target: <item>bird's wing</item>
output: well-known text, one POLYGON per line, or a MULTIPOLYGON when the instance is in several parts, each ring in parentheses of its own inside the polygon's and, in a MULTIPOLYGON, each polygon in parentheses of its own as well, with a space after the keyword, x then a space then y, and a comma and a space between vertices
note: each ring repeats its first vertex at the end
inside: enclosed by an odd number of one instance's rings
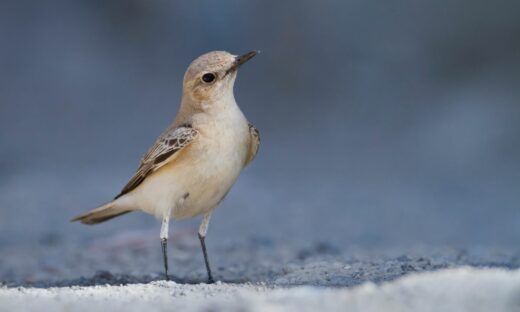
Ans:
POLYGON ((172 160, 177 153, 179 151, 191 143, 197 137, 198 132, 189 125, 183 125, 173 129, 168 129, 158 138, 156 142, 149 150, 142 159, 138 170, 122 190, 115 198, 116 199, 130 192, 140 185, 150 174, 156 171, 164 165, 172 160))
POLYGON ((260 134, 257 128, 256 128, 250 123, 249 122, 250 140, 250 146, 248 156, 246 160, 245 166, 247 166, 255 157, 258 151, 260 143, 260 134))

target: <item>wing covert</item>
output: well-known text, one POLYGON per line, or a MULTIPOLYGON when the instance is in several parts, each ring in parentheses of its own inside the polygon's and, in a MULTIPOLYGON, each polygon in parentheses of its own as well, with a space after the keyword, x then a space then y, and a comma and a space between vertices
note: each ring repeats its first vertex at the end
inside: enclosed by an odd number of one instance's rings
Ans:
POLYGON ((245 166, 247 166, 255 157, 258 151, 260 143, 260 135, 259 130, 250 123, 249 122, 250 140, 250 147, 248 156, 246 160, 245 166))
POLYGON ((183 125, 173 129, 168 129, 158 138, 156 142, 148 151, 141 160, 140 165, 135 174, 115 198, 116 199, 133 190, 141 184, 145 180, 147 176, 156 171, 171 160, 176 153, 191 143, 197 136, 198 132, 189 125, 183 125))

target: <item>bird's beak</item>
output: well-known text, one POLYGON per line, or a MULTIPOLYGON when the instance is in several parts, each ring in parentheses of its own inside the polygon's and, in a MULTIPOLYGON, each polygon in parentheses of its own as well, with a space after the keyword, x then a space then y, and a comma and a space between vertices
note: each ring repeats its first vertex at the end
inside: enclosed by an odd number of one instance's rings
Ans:
POLYGON ((258 54, 258 52, 256 51, 251 51, 243 55, 239 56, 236 57, 234 62, 231 67, 227 70, 227 74, 228 73, 232 71, 237 70, 240 66, 248 61, 258 54))

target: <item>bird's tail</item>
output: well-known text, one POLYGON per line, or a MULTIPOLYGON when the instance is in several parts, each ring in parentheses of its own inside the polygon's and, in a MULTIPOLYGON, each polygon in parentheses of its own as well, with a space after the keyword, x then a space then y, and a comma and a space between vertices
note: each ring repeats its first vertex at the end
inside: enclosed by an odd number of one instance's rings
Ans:
POLYGON ((84 224, 88 224, 90 225, 100 223, 122 215, 131 212, 132 210, 120 206, 115 203, 117 201, 112 201, 99 207, 94 209, 87 213, 76 217, 71 220, 71 222, 79 221, 84 224))

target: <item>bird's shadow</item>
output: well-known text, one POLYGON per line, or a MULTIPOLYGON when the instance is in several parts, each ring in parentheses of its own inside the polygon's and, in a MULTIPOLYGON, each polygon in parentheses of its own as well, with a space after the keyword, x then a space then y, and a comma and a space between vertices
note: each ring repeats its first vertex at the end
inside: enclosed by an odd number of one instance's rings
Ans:
MULTIPOLYGON (((107 271, 98 271, 96 274, 90 277, 82 277, 75 279, 67 280, 45 281, 8 281, 0 283, 1 286, 12 288, 20 287, 33 288, 69 287, 77 286, 84 287, 104 285, 110 285, 114 286, 134 284, 145 284, 158 281, 166 281, 164 275, 144 275, 140 276, 125 274, 113 274, 107 271)), ((203 284, 207 283, 207 279, 183 278, 172 275, 170 275, 169 280, 179 284, 203 284)), ((249 281, 239 280, 219 280, 220 282, 235 284, 243 283, 249 281)))

